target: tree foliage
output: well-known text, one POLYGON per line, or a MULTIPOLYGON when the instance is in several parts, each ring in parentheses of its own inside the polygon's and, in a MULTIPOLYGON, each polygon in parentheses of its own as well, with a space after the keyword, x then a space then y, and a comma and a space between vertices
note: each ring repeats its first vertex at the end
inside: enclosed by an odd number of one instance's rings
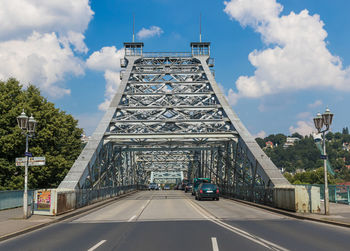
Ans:
MULTIPOLYGON (((289 173, 288 172, 284 173, 284 177, 287 178, 290 183, 295 184, 324 184, 324 170, 321 166, 320 168, 303 172, 295 173, 297 174, 293 175, 289 173)), ((336 181, 333 176, 332 176, 328 173, 327 177, 328 179, 328 183, 331 184, 335 184, 336 181)))
MULTIPOLYGON (((283 143, 285 142, 287 137, 282 134, 272 134, 265 138, 257 138, 256 141, 261 146, 277 167, 284 170, 286 178, 293 183, 314 183, 323 184, 323 173, 319 170, 323 170, 323 162, 320 158, 321 153, 317 147, 312 136, 308 136, 304 137, 299 134, 293 134, 292 137, 297 137, 301 140, 295 142, 293 146, 283 147, 283 143), (272 148, 265 148, 265 142, 272 141, 275 146, 272 148)), ((344 128, 342 133, 337 132, 335 133, 330 132, 326 134, 326 145, 328 158, 335 173, 335 177, 330 177, 331 182, 339 181, 350 181, 350 171, 347 167, 350 163, 350 152, 343 148, 343 143, 350 143, 350 137, 347 128, 344 128)))
POLYGON ((53 103, 47 101, 40 93, 39 89, 31 85, 24 90, 17 80, 10 79, 5 82, 0 82, 0 190, 9 189, 23 189, 24 183, 24 167, 15 167, 15 158, 24 156, 25 148, 25 137, 17 125, 16 117, 24 110, 27 115, 33 114, 38 123, 37 124, 35 136, 29 140, 29 151, 35 156, 46 156, 46 165, 29 167, 29 188, 48 188, 57 187, 68 171, 82 150, 81 135, 84 130, 77 128, 77 121, 70 115, 56 108, 53 103))

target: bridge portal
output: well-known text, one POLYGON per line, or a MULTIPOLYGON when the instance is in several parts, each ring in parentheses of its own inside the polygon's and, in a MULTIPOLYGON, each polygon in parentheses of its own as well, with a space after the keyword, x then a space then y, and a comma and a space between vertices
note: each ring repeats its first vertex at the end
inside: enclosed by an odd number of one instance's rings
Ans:
POLYGON ((180 53, 144 52, 144 43, 124 43, 125 55, 121 62, 122 68, 120 86, 103 118, 88 143, 59 187, 63 189, 96 189, 107 187, 147 183, 152 172, 184 172, 185 178, 206 177, 210 178, 221 187, 222 192, 250 200, 265 200, 268 196, 268 188, 290 184, 258 145, 228 103, 223 92, 218 86, 214 77, 214 60, 210 56, 210 42, 193 42, 190 52, 180 53))

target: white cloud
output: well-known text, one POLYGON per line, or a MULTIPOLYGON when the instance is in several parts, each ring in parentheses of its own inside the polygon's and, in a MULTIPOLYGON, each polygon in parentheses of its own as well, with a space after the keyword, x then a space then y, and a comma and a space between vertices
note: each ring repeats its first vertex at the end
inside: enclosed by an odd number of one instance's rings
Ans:
POLYGON ((16 77, 22 84, 26 85, 30 83, 38 86, 52 97, 60 97, 66 94, 70 94, 70 90, 62 88, 59 83, 63 80, 66 74, 80 75, 84 74, 83 66, 83 62, 74 56, 72 50, 68 47, 63 47, 55 33, 40 34, 35 32, 25 40, 13 40, 0 43, 0 79, 4 80, 10 77, 16 77))
POLYGON ((87 136, 92 135, 92 134, 95 130, 98 124, 98 123, 102 118, 104 113, 102 112, 98 112, 94 113, 87 113, 79 114, 74 116, 78 121, 78 125, 79 127, 84 129, 84 132, 87 136))
POLYGON ((120 81, 120 59, 124 57, 124 49, 117 50, 115 46, 110 47, 104 47, 99 51, 97 51, 90 55, 86 62, 86 66, 92 70, 103 71, 106 82, 105 101, 99 105, 99 110, 107 110, 112 99, 117 91, 120 81))
POLYGON ((304 136, 312 134, 314 131, 315 133, 315 129, 312 123, 313 122, 305 121, 298 121, 297 123, 297 127, 290 126, 289 131, 292 134, 296 132, 304 136))
POLYGON ((31 35, 34 30, 39 33, 49 33, 54 31, 63 36, 71 32, 83 33, 87 28, 90 21, 94 13, 91 9, 89 2, 89 0, 49 0, 0 0, 0 40, 23 39, 31 35))
POLYGON ((156 36, 160 36, 163 32, 163 31, 160 27, 156 26, 151 26, 149 29, 143 28, 137 33, 137 37, 140 39, 148 38, 151 37, 156 36))
POLYGON ((239 96, 237 93, 236 93, 231 89, 230 88, 226 97, 228 101, 228 103, 232 106, 236 104, 238 100, 239 96))
MULTIPOLYGON (((261 34, 263 41, 269 48, 262 50, 255 50, 249 54, 248 58, 251 64, 256 68, 254 76, 240 76, 236 82, 237 92, 236 99, 242 97, 250 97, 254 98, 266 95, 312 88, 334 88, 339 90, 350 91, 350 67, 344 68, 340 58, 331 54, 327 48, 325 40, 327 33, 323 28, 324 24, 320 19, 319 15, 310 15, 308 11, 304 10, 297 14, 293 12, 285 16, 280 16, 283 7, 274 0, 232 0, 229 2, 224 2, 226 6, 224 10, 230 17, 236 20, 243 26, 249 25, 257 32, 261 34)), ((232 91, 231 95, 236 92, 232 91)))
POLYGON ((320 100, 316 100, 315 102, 308 105, 309 108, 315 108, 320 106, 324 103, 320 100))
POLYGON ((80 75, 84 74, 83 62, 79 58, 75 56, 74 51, 84 53, 86 53, 88 49, 84 42, 84 33, 88 25, 94 14, 89 5, 89 0, 15 0, 0 0, 0 79, 5 80, 9 77, 14 77, 20 80, 25 87, 29 83, 36 85, 49 95, 53 97, 60 97, 64 95, 70 94, 70 90, 61 85, 67 75, 80 75))
POLYGON ((255 138, 265 138, 266 136, 266 132, 262 130, 261 131, 254 135, 251 135, 255 138))

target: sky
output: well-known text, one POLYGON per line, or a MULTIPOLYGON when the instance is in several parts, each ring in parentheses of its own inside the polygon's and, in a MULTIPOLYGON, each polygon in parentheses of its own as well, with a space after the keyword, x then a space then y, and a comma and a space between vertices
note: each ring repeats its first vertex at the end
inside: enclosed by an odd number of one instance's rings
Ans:
POLYGON ((144 51, 190 52, 190 42, 199 41, 199 16, 202 15, 202 40, 211 42, 211 55, 215 60, 215 79, 224 90, 230 104, 253 136, 265 137, 270 134, 283 133, 289 135, 296 132, 306 136, 315 130, 312 121, 317 112, 324 112, 327 106, 335 114, 331 131, 341 131, 343 127, 350 126, 350 31, 349 0, 237 0, 225 1, 203 0, 91 0, 0 0, 0 79, 4 81, 10 77, 15 77, 25 86, 32 84, 38 86, 45 97, 59 108, 74 116, 87 135, 92 134, 117 89, 119 82, 120 60, 123 56, 123 42, 130 42, 132 38, 133 15, 135 15, 135 39, 144 43, 144 51))

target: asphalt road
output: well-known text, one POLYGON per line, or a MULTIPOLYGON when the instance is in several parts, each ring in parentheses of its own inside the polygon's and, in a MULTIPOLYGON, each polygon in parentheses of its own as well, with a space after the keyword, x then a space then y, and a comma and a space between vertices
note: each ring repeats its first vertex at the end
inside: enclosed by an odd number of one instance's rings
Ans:
POLYGON ((59 223, 0 243, 0 250, 120 250, 124 251, 133 250, 155 251, 160 250, 209 250, 213 251, 234 250, 350 250, 350 229, 294 219, 265 211, 229 200, 222 199, 218 201, 195 201, 192 196, 181 191, 143 191, 132 195, 107 206, 74 219, 59 223))

